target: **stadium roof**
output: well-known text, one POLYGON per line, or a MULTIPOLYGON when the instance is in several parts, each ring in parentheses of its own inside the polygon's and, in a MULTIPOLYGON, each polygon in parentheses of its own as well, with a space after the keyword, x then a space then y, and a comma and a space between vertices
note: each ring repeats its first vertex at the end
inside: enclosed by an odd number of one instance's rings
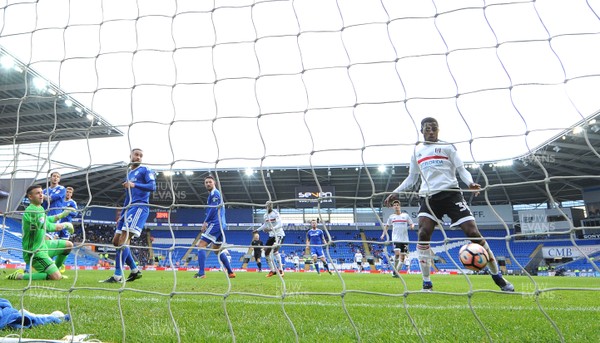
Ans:
POLYGON ((425 116, 436 116, 443 130, 443 139, 456 144, 467 161, 494 161, 514 158, 535 149, 566 128, 600 109, 600 99, 591 90, 600 88, 598 20, 591 6, 567 6, 560 2, 545 2, 543 11, 536 10, 536 3, 507 3, 497 7, 457 0, 434 6, 432 2, 374 1, 269 1, 213 2, 125 1, 103 6, 57 6, 50 0, 13 2, 0 8, 5 18, 0 36, 0 45, 127 134, 81 144, 60 144, 53 153, 53 159, 84 167, 114 163, 116 152, 125 159, 131 146, 145 149, 148 163, 184 169, 271 167, 367 165, 407 163, 413 143, 419 139, 418 122, 425 116), (198 136, 202 149, 189 138, 198 136))
POLYGON ((32 173, 36 175, 43 169, 44 161, 48 161, 52 153, 61 141, 70 140, 86 140, 90 138, 97 138, 123 136, 122 132, 108 123, 105 119, 64 92, 56 85, 39 75, 27 65, 0 47, 0 123, 0 170, 3 175, 14 170, 18 171, 22 174, 32 173))
MULTIPOLYGON (((214 171, 200 170, 181 170, 159 171, 157 179, 159 186, 151 202, 160 206, 181 205, 204 205, 207 196, 203 183, 204 177, 210 173, 217 176, 225 201, 235 208, 251 205, 261 206, 268 200, 277 201, 282 208, 295 208, 293 199, 297 198, 296 187, 318 185, 335 187, 336 208, 380 207, 387 191, 391 192, 408 174, 408 165, 394 165, 379 171, 380 166, 347 166, 331 168, 306 168, 266 169, 250 172, 244 169, 229 169, 214 171)), ((465 194, 470 205, 484 205, 488 199, 491 204, 533 204, 581 200, 583 189, 599 186, 600 182, 597 172, 600 168, 600 124, 593 120, 581 122, 565 131, 536 151, 517 159, 499 163, 488 163, 477 166, 468 165, 475 181, 483 185, 489 185, 488 191, 477 197, 465 194)), ((90 204, 116 206, 122 205, 124 193, 120 184, 126 173, 126 163, 98 167, 63 175, 62 184, 73 186, 76 190, 75 198, 83 205, 89 198, 85 190, 89 187, 92 198, 90 204)), ((402 199, 404 206, 417 206, 418 200, 414 196, 402 199)))
POLYGON ((73 98, 67 95, 57 86, 48 81, 0 47, 0 60, 2 61, 0 71, 0 120, 2 124, 0 128, 0 145, 32 143, 106 137, 112 135, 122 135, 123 133, 106 122, 106 120, 90 109, 83 106, 73 98))
MULTIPOLYGON (((37 86, 9 96, 30 134, 17 131, 15 126, 0 134, 8 143, 29 143, 7 146, 7 162, 33 144, 40 144, 25 152, 32 158, 27 169, 39 176, 58 167, 63 175, 63 184, 75 185, 79 202, 89 186, 91 204, 119 205, 123 193, 119 182, 125 175, 125 164, 113 162, 125 156, 133 146, 146 150, 145 162, 157 169, 173 167, 174 176, 158 176, 162 188, 156 203, 169 204, 169 184, 179 197, 175 203, 202 204, 205 199, 202 177, 215 169, 226 200, 233 205, 295 198, 296 185, 334 185, 339 207, 363 207, 376 204, 406 176, 406 165, 419 135, 418 123, 424 116, 435 115, 444 131, 439 137, 456 145, 465 161, 481 163, 481 169, 471 169, 480 183, 489 185, 488 200, 493 203, 525 203, 581 199, 581 189, 594 185, 598 163, 596 118, 600 100, 591 90, 598 88, 598 17, 590 6, 564 6, 553 1, 538 12, 535 3, 472 7, 467 1, 445 6, 398 2, 330 2, 328 7, 321 2, 244 2, 232 8, 228 3, 194 2, 177 3, 121 1, 117 5, 60 7, 49 1, 36 2, 18 1, 1 9, 5 15, 0 43, 52 82, 37 82, 34 73, 22 79, 25 84, 37 86), (112 127, 91 111, 92 122, 69 111, 54 84, 61 86, 80 110, 93 109, 111 122, 112 127), (244 168, 265 166, 261 174, 246 176, 244 168), (58 145, 61 140, 111 136, 102 140, 73 141, 58 145), (24 111, 37 111, 35 122, 25 122, 24 111), (127 134, 112 134, 113 126, 127 134), (385 164, 387 172, 379 173, 379 164, 385 164)), ((9 175, 1 165, 2 177, 9 175)), ((482 195, 472 203, 485 201, 482 195)))

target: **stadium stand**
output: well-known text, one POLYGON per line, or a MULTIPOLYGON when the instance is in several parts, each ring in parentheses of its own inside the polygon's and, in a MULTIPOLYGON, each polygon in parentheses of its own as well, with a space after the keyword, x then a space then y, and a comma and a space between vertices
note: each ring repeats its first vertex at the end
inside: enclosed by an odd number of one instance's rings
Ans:
MULTIPOLYGON (((171 259, 174 265, 180 267, 197 267, 196 249, 190 249, 199 232, 196 227, 173 229, 174 241, 170 230, 165 227, 148 230, 151 238, 142 237, 134 243, 144 246, 146 241, 151 242, 153 260, 149 261, 149 249, 135 249, 135 255, 142 265, 153 264, 160 267, 168 267, 171 259)), ((505 240, 506 233, 504 229, 481 230, 499 261, 504 261, 504 270, 520 270, 519 266, 524 267, 531 261, 533 252, 542 247, 561 246, 573 246, 569 240, 509 240, 505 240)), ((459 230, 445 230, 446 239, 441 230, 435 229, 432 238, 432 248, 436 254, 435 269, 441 271, 458 269, 451 259, 458 263, 458 252, 460 247, 467 242, 463 232, 459 230)), ((333 261, 348 268, 353 263, 354 255, 358 250, 365 252, 361 241, 361 232, 355 228, 349 230, 338 229, 328 231, 335 242, 326 250, 333 261)), ((22 262, 21 243, 20 234, 21 230, 19 221, 12 218, 5 218, 4 239, 0 256, 4 260, 22 262)), ((232 268, 241 269, 245 257, 250 257, 247 253, 251 238, 250 228, 239 230, 228 230, 226 234, 227 240, 225 245, 231 254, 232 268)), ((393 254, 393 247, 379 240, 381 229, 370 228, 363 231, 369 253, 364 256, 372 260, 379 270, 379 261, 384 251, 393 254)), ((282 250, 284 255, 290 257, 294 255, 304 257, 306 229, 294 227, 295 229, 287 230, 285 242, 282 250)), ((86 225, 86 241, 110 245, 114 228, 110 225, 86 225)), ((100 258, 97 254, 87 249, 79 249, 67 258, 66 265, 71 266, 76 265, 85 267, 99 265, 100 258)), ((580 258, 572 261, 554 263, 553 267, 571 270, 587 270, 593 267, 586 258, 580 258)), ((409 250, 410 271, 419 272, 419 266, 416 257, 414 244, 410 244, 409 250)), ((216 254, 207 255, 206 267, 211 268, 220 268, 216 254)), ((600 240, 576 240, 576 244, 582 246, 600 244, 600 240)), ((409 239, 413 242, 418 240, 416 230, 410 230, 409 239)), ((268 235, 261 232, 261 237, 265 243, 268 235)), ((74 241, 81 241, 82 237, 78 235, 74 241)), ((591 256, 597 258, 600 253, 596 253, 591 256)), ((288 267, 292 264, 288 259, 288 267)))

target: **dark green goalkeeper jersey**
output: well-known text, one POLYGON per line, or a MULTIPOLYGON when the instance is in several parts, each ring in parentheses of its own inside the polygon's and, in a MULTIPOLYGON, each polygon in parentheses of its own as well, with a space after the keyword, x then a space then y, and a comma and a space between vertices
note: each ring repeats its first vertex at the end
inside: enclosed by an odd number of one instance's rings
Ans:
POLYGON ((45 247, 45 235, 47 231, 52 232, 56 231, 56 216, 47 216, 43 207, 30 204, 26 209, 22 219, 22 235, 23 257, 25 261, 29 261, 32 255, 38 250, 45 247))

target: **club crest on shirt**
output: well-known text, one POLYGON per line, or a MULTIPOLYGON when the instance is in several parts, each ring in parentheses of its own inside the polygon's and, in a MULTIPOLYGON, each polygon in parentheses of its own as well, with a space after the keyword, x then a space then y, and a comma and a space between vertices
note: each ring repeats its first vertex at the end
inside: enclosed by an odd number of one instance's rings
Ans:
POLYGON ((434 151, 436 154, 440 154, 442 151, 442 149, 440 148, 435 148, 434 151))

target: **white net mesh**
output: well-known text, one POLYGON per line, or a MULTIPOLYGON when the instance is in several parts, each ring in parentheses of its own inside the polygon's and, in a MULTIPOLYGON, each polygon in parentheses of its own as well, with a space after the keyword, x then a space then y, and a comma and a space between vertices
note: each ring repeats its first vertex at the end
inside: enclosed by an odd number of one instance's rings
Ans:
MULTIPOLYGON (((0 288, 15 307, 43 313, 59 308, 71 316, 70 325, 41 327, 33 331, 20 330, 12 336, 58 339, 65 335, 90 334, 102 341, 387 341, 440 341, 472 339, 472 331, 485 340, 576 341, 598 336, 585 319, 599 308, 588 300, 597 297, 597 278, 574 278, 564 282, 530 276, 526 264, 556 247, 571 247, 594 275, 600 272, 593 259, 598 249, 590 232, 586 243, 574 211, 558 211, 553 218, 568 218, 566 226, 535 227, 536 221, 516 232, 511 205, 585 200, 587 212, 596 201, 592 190, 587 200, 571 195, 594 186, 598 154, 596 117, 600 102, 593 90, 600 88, 600 22, 597 1, 275 1, 7 1, 2 4, 0 33, 2 86, 0 186, 7 189, 1 249, 3 259, 19 259, 19 235, 7 229, 18 224, 22 191, 54 170, 86 180, 76 192, 81 213, 121 208, 123 190, 115 194, 94 173, 119 183, 126 173, 120 158, 139 146, 147 153, 143 162, 163 174, 190 171, 215 174, 228 208, 254 208, 274 199, 282 214, 298 200, 292 188, 305 182, 324 192, 329 185, 325 168, 354 169, 367 177, 370 186, 336 198, 354 200, 352 230, 324 225, 329 242, 324 249, 335 276, 316 278, 314 273, 293 273, 268 283, 251 272, 230 280, 220 274, 191 283, 190 274, 172 269, 146 273, 141 281, 112 287, 95 283, 105 274, 76 268, 72 280, 53 283, 3 281, 0 288), (488 279, 439 275, 434 294, 421 294, 421 274, 401 274, 399 281, 380 274, 341 273, 356 266, 354 262, 340 260, 342 248, 380 250, 374 262, 392 255, 391 245, 378 239, 380 227, 363 227, 361 220, 385 223, 390 210, 380 210, 382 199, 396 186, 397 178, 380 179, 374 173, 380 164, 404 170, 420 138, 420 120, 429 115, 439 119, 443 139, 454 144, 483 188, 481 212, 501 219, 484 236, 511 264, 514 273, 515 295, 502 294, 488 279), (289 181, 289 193, 276 192, 270 175, 286 169, 300 169, 309 176, 289 181), (228 174, 249 168, 253 169, 259 186, 227 179, 228 174), (562 238, 561 242, 520 249, 520 238, 562 238), (240 189, 249 197, 228 202, 228 187, 240 189), (513 165, 515 179, 497 171, 510 161, 513 165), (361 215, 355 204, 367 199, 361 215), (539 195, 527 197, 528 186, 539 195), (508 215, 496 205, 509 206, 508 215), (489 198, 500 193, 505 199, 489 198)), ((160 266, 174 267, 195 261, 196 250, 185 251, 197 239, 169 221, 154 242, 147 235, 132 245, 138 258, 155 259, 160 266)), ((186 187, 166 177, 160 181, 151 205, 153 213, 207 208, 202 187, 186 187)), ((113 247, 100 236, 111 235, 112 222, 84 222, 84 234, 75 246, 73 264, 80 268, 89 251, 112 252, 113 247)), ((465 243, 464 236, 445 229, 431 241, 437 264, 459 270, 455 252, 465 243)), ((312 212, 295 212, 283 217, 300 222, 317 217, 334 223, 336 212, 320 207, 312 212)), ((239 245, 239 231, 224 236, 234 254, 249 250, 249 241, 239 245)), ((289 235, 283 247, 289 251, 304 251, 304 239, 289 235)), ((416 235, 411 235, 409 262, 415 259, 416 235)), ((416 196, 406 194, 407 207, 416 211, 416 196)), ((305 227, 289 225, 291 235, 303 235, 305 227)), ((536 212, 522 215, 535 220, 536 212)))

